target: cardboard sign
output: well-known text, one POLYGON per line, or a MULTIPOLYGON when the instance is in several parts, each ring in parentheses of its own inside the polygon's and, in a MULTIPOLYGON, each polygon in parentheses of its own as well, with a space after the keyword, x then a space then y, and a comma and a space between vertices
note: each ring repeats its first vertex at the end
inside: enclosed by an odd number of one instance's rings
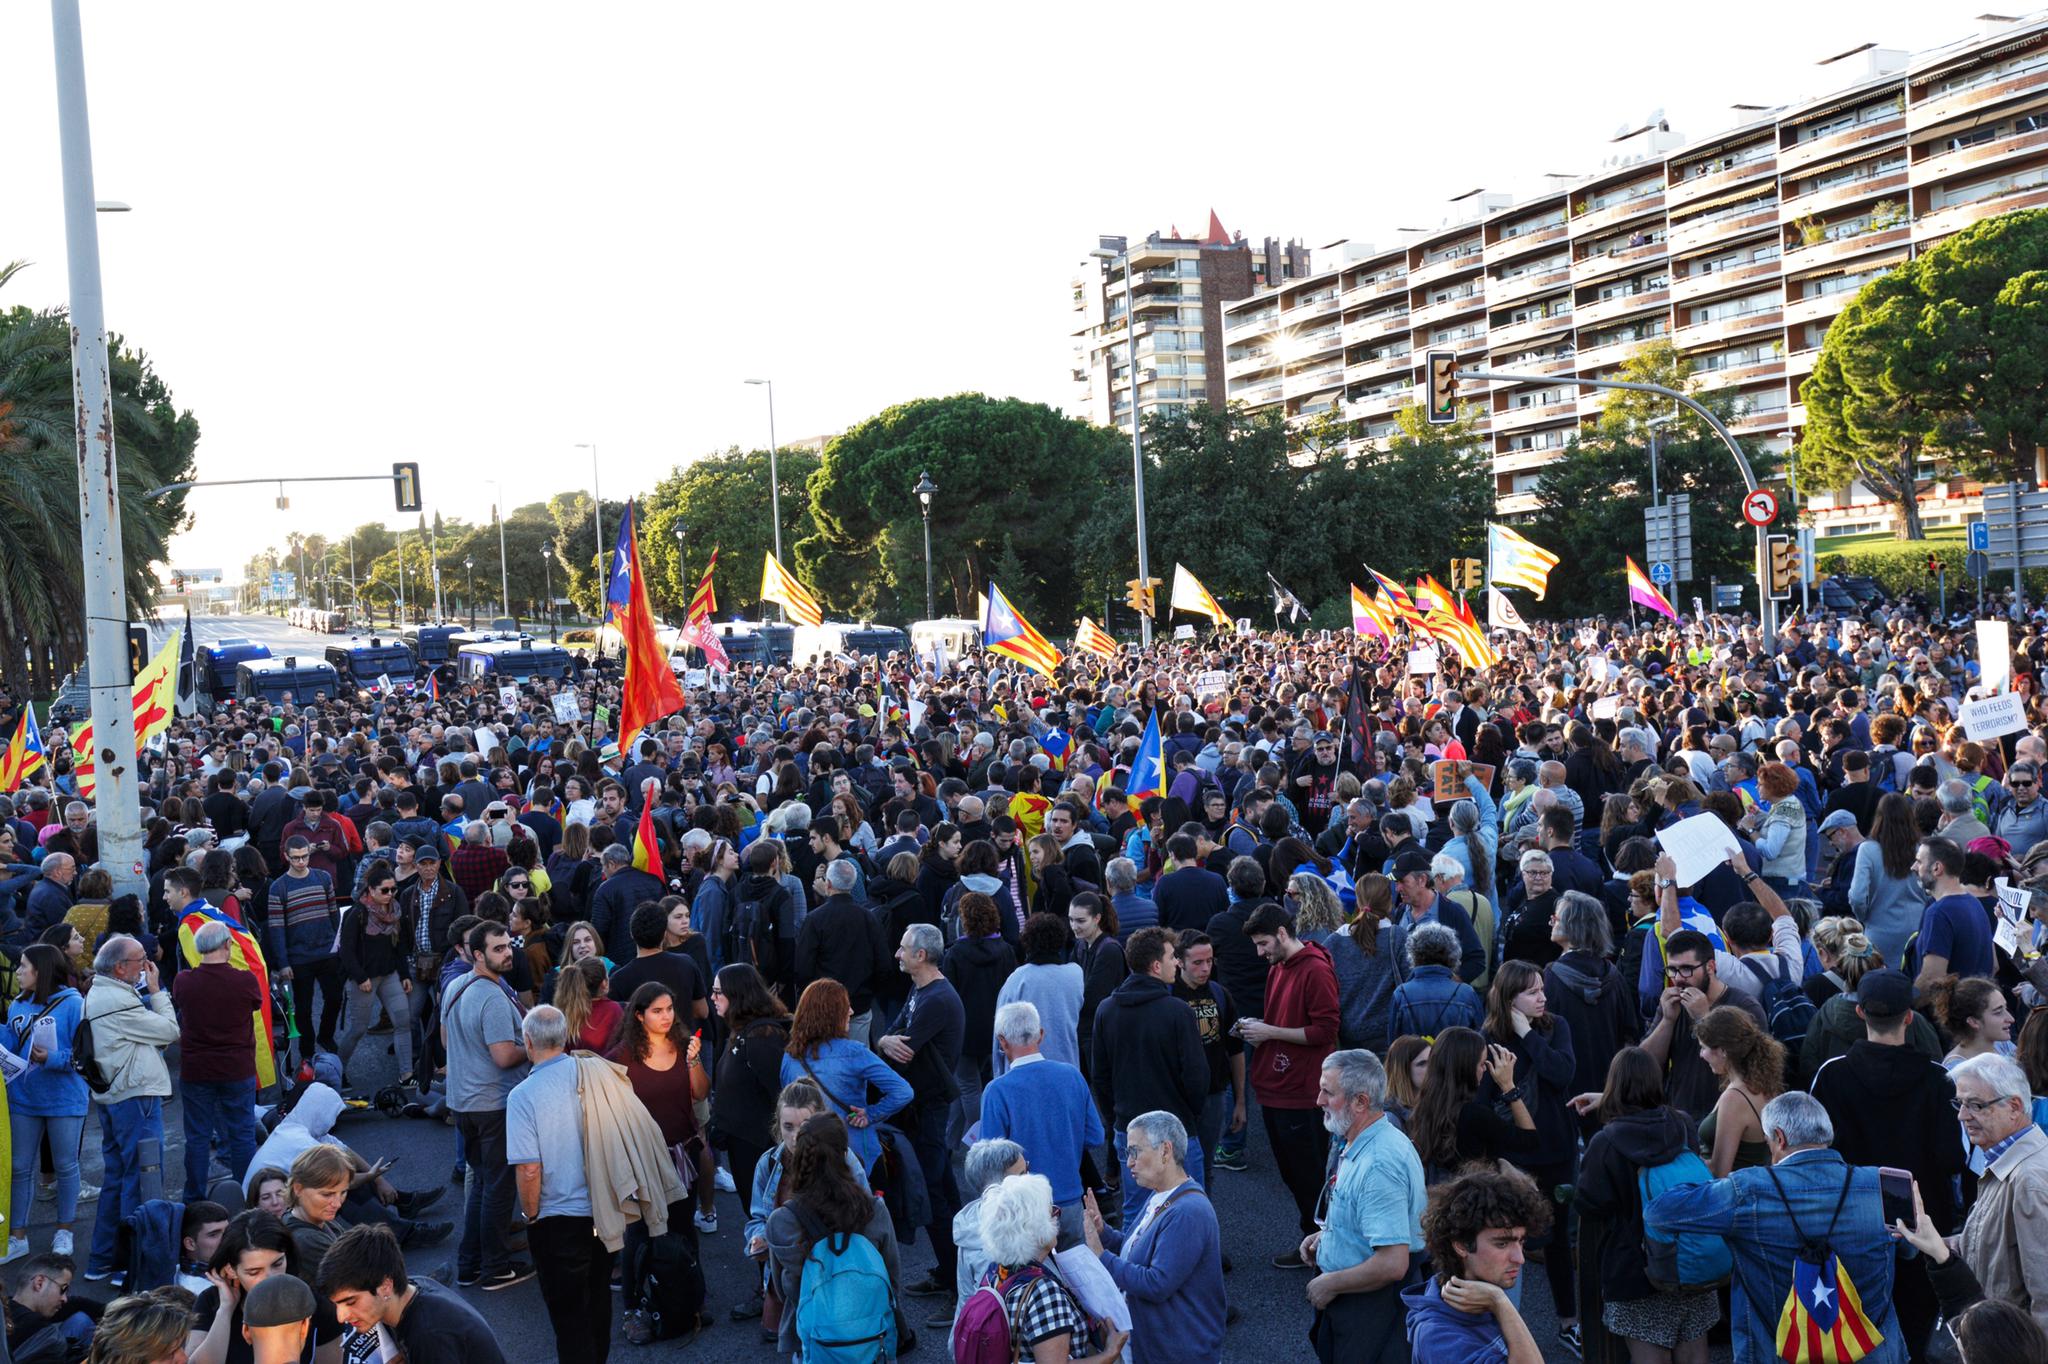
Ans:
POLYGON ((508 710, 516 710, 520 702, 519 688, 515 685, 504 685, 499 688, 498 694, 501 705, 508 710))
MULTIPOLYGON (((1433 788, 1437 801, 1449 801, 1464 798, 1467 788, 1456 779, 1457 760, 1440 760, 1431 766, 1433 788)), ((1484 788, 1491 789, 1496 769, 1492 764, 1470 763, 1471 773, 1484 788)))
POLYGON ((2021 732, 2027 728, 2024 698, 2016 694, 2005 693, 1963 703, 1958 718, 1966 735, 1972 741, 1982 742, 2021 732))
POLYGON ((1681 820, 1657 833, 1656 841, 1677 863, 1675 879, 1681 888, 1693 886, 1740 850, 1740 845, 1726 824, 1716 815, 1704 813, 1681 820))
POLYGON ((593 720, 596 730, 600 733, 605 733, 609 731, 611 717, 609 707, 602 705, 596 705, 593 711, 593 720))
POLYGON ((1975 626, 1977 651, 1980 665, 1979 685, 1985 693, 1998 693, 2008 690, 2011 679, 2011 659, 2010 624, 2004 620, 1979 620, 1975 626))
POLYGON ((1254 633, 1250 618, 1238 618, 1235 623, 1237 636, 1248 636, 1254 633))
POLYGON ((1195 675, 1193 688, 1197 696, 1220 694, 1228 690, 1231 675, 1225 670, 1210 670, 1195 675))
POLYGON ((1407 672, 1412 675, 1433 675, 1439 671, 1439 662, 1438 651, 1433 647, 1423 647, 1409 650, 1407 672))
POLYGON ((1588 718, 1593 720, 1604 719, 1616 719, 1623 698, 1618 694, 1608 694, 1595 699, 1588 708, 1588 718))
POLYGON ((682 675, 683 685, 693 688, 702 688, 708 683, 708 674, 706 669, 698 668, 691 668, 684 671, 682 675))
POLYGON ((1182 624, 1175 627, 1174 634, 1174 639, 1193 640, 1196 636, 1195 627, 1191 624, 1182 624))
POLYGON ((552 701, 555 716, 560 723, 573 724, 581 718, 577 695, 572 691, 565 690, 554 693, 552 701))

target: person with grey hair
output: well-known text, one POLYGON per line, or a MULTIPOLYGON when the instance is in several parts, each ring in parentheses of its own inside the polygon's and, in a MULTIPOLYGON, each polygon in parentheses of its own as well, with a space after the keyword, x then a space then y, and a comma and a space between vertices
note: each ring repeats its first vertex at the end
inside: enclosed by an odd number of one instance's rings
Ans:
POLYGON ((1083 1155, 1099 1147, 1105 1137, 1100 1111, 1079 1068, 1041 1053, 1044 1036, 1039 1010, 1030 1001, 1020 1000, 1003 1004, 995 1013, 994 1038, 1010 1069, 990 1082, 982 1095, 982 1138, 1005 1137, 1018 1143, 1036 1168, 1046 1175, 1062 1219, 1060 1249, 1080 1242, 1083 1233, 1082 1209, 1085 1190, 1080 1174, 1083 1155))
POLYGON ((945 940, 936 924, 917 922, 906 927, 895 955, 899 969, 910 978, 912 989, 897 1016, 892 1031, 878 1039, 874 1049, 909 1081, 914 1095, 909 1105, 897 1115, 897 1124, 910 1136, 931 1202, 931 1220, 928 1225, 937 1265, 923 1281, 906 1286, 911 1295, 943 1298, 926 1325, 942 1325, 952 1321, 956 1271, 951 1219, 961 1203, 946 1138, 949 1107, 960 1090, 955 1076, 966 1036, 966 1011, 959 994, 939 968, 945 940))
POLYGON ((1105 1339, 1098 1337, 1096 1325, 1062 1279, 1047 1268, 1057 1239, 1051 1188, 1045 1175, 1029 1173, 1006 1178, 983 1193, 980 1217, 981 1237, 992 1263, 979 1285, 994 1288, 1003 1298, 1004 1317, 1010 1325, 1012 1358, 1036 1360, 1040 1346, 1048 1348, 1047 1358, 1064 1358, 1072 1364, 1115 1364, 1131 1333, 1108 1328, 1105 1339))
POLYGON ((1002 1137, 977 1141, 968 1149, 963 1166, 965 1189, 975 1194, 954 1217, 953 1234, 956 1250, 955 1300, 964 1302, 971 1296, 991 1262, 981 1240, 980 1213, 984 1191, 1010 1176, 1028 1173, 1029 1165, 1025 1150, 1016 1142, 1002 1137))
POLYGON ((265 993, 252 964, 237 965, 231 960, 236 937, 226 922, 204 917, 192 937, 198 963, 179 972, 172 982, 181 1046, 180 1091, 185 1141, 185 1202, 206 1199, 212 1153, 219 1146, 231 1170, 246 1172, 260 1142, 254 1109, 259 1083, 267 1083, 258 1064, 257 1037, 269 1042, 265 993))
POLYGON ((1127 1299, 1132 1319, 1132 1355, 1137 1364, 1215 1364, 1220 1358, 1228 1314, 1217 1216, 1201 1184, 1188 1173, 1189 1132, 1177 1115, 1154 1110, 1133 1116, 1124 1132, 1130 1181, 1148 1192, 1134 1223, 1126 1216, 1127 1232, 1106 1224, 1097 1208, 1087 1209, 1085 1240, 1127 1299))
MULTIPOLYGON (((1725 1239, 1733 1254, 1732 1312, 1733 1356, 1738 1362, 1777 1359, 1777 1325, 1795 1288, 1795 1263, 1821 1247, 1822 1269, 1831 1254, 1852 1284, 1863 1316, 1881 1343, 1862 1358, 1895 1364, 1906 1356, 1893 1300, 1895 1250, 1884 1214, 1877 1168, 1851 1167, 1831 1145, 1835 1134, 1826 1109, 1812 1095, 1794 1090, 1769 1101, 1760 1115, 1773 1163, 1735 1170, 1725 1178, 1667 1190, 1644 1207, 1644 1232, 1664 1240, 1688 1233, 1725 1239)), ((1847 1310, 1846 1301, 1830 1303, 1834 1282, 1819 1281, 1797 1300, 1806 1311, 1847 1310)))
POLYGON ((504 1122, 505 1160, 512 1168, 545 1307, 555 1334, 558 1360, 598 1364, 607 1357, 612 1317, 610 1286, 614 1253, 598 1238, 585 1159, 587 1120, 577 1063, 565 1053, 570 1034, 564 1014, 552 1005, 540 1004, 521 1019, 520 1032, 531 1069, 507 1095, 504 1122))
MULTIPOLYGON (((1612 943, 1608 911, 1601 901, 1580 891, 1565 891, 1558 899, 1550 938, 1562 954, 1542 970, 1548 1009, 1569 1024, 1576 1070, 1568 1092, 1573 1095, 1604 1091, 1609 1061, 1618 1051, 1641 1040, 1642 1022, 1631 987, 1609 959, 1612 943)), ((1596 1115, 1580 1114, 1581 1131, 1588 1139, 1600 1125, 1596 1115)))
MULTIPOLYGON (((181 1038, 171 996, 162 989, 156 966, 136 938, 118 934, 107 937, 94 958, 95 981, 86 995, 84 1014, 93 1027, 94 1063, 109 1088, 93 1095, 102 1139, 103 1184, 85 1276, 94 1282, 114 1273, 117 1233, 127 1215, 143 1206, 145 1185, 161 1166, 163 1138, 162 1103, 173 1090, 161 1050, 181 1038)), ((253 1049, 254 1037, 246 1008, 240 1013, 238 1038, 253 1049)))
POLYGON ((1960 1255, 1982 1285, 1986 1298, 2016 1304, 2048 1330, 2048 1214, 2048 1139, 2032 1118, 2033 1095, 2026 1073, 2015 1060, 1989 1052, 1960 1062, 1949 1074, 1955 1085, 1955 1101, 1966 1137, 1987 1163, 1978 1178, 1977 1197, 1961 1232, 1947 1241, 1949 1252, 1960 1255))
POLYGON ((1993 835, 2006 840, 2016 859, 2041 842, 2048 841, 2048 802, 2041 799, 2041 765, 2023 760, 2013 763, 2007 770, 2004 783, 2010 797, 1994 814, 1990 824, 1993 835))
POLYGON ((668 892, 660 879, 633 866, 631 848, 623 843, 614 843, 605 847, 601 855, 602 880, 591 894, 586 916, 604 943, 624 943, 630 939, 629 927, 632 911, 646 900, 658 900, 668 892))
POLYGON ((1969 784, 1958 778, 1942 781, 1935 791, 1942 813, 1936 832, 1966 851, 1976 839, 1989 836, 1990 830, 1976 812, 1975 799, 1969 784))
POLYGON ((805 916, 796 936, 794 990, 798 994, 816 980, 828 978, 841 982, 848 994, 853 1015, 846 1035, 865 1047, 871 1035, 876 979, 890 967, 890 949, 882 919, 872 914, 854 897, 859 874, 852 857, 836 857, 825 863, 818 874, 828 893, 805 916))

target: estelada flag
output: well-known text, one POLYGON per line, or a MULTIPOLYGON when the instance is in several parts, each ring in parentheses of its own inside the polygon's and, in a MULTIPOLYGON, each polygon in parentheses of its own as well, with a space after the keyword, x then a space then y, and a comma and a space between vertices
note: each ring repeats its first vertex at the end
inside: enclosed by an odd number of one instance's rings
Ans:
POLYGON ((1138 752, 1134 758, 1126 790, 1129 801, 1135 805, 1148 795, 1165 796, 1166 790, 1163 769, 1162 739, 1156 709, 1149 717, 1138 752))
POLYGON ((1049 678, 1053 677, 1062 658, 1061 653, 1016 610, 995 583, 990 582, 983 624, 984 648, 1019 663, 1049 678))
POLYGON ((0 791, 13 792, 46 761, 47 756, 35 714, 33 702, 25 704, 17 729, 4 755, 0 757, 0 791))
POLYGON ((251 972, 257 984, 261 1002, 252 1015, 255 1044, 256 1077, 259 1090, 277 1082, 273 1047, 270 982, 266 963, 256 936, 238 918, 202 899, 193 902, 181 919, 178 931, 179 944, 187 967, 198 967, 200 959, 196 946, 196 933, 208 922, 219 922, 229 929, 229 965, 251 972))
POLYGON ((645 726, 683 708, 684 703, 679 684, 658 639, 637 545, 635 505, 629 501, 620 525, 607 592, 609 614, 622 635, 626 657, 620 708, 619 740, 622 748, 631 744, 645 726))
POLYGON ((1854 1280, 1831 1249, 1819 1263, 1800 1255, 1794 1258, 1794 1279, 1782 1309, 1775 1336, 1776 1358, 1792 1364, 1852 1364, 1867 1357, 1885 1338, 1863 1309, 1854 1280))

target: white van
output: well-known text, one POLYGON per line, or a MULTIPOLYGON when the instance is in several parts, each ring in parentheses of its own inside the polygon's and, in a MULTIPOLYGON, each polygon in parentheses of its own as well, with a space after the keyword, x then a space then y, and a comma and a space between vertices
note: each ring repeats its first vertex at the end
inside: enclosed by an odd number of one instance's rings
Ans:
POLYGON ((933 655, 935 645, 943 647, 944 655, 949 664, 956 666, 981 647, 982 629, 979 622, 962 618, 940 618, 914 622, 909 630, 913 653, 922 660, 933 655))

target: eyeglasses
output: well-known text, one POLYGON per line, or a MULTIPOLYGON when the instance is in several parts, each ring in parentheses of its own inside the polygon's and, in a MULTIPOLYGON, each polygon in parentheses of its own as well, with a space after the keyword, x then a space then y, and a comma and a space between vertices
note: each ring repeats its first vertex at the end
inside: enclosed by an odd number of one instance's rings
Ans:
POLYGON ((1672 975, 1689 978, 1704 969, 1704 963, 1698 964, 1688 964, 1672 962, 1668 964, 1668 970, 1672 975))
POLYGON ((530 882, 525 880, 507 882, 507 890, 524 890, 530 888, 530 882))
POLYGON ((725 997, 726 993, 720 987, 713 985, 710 991, 710 995, 716 997, 725 997))
POLYGON ((1980 1115, 2008 1101, 2004 1098, 1989 1100, 1970 1100, 1951 1098, 1950 1103, 1955 1112, 1980 1115))

